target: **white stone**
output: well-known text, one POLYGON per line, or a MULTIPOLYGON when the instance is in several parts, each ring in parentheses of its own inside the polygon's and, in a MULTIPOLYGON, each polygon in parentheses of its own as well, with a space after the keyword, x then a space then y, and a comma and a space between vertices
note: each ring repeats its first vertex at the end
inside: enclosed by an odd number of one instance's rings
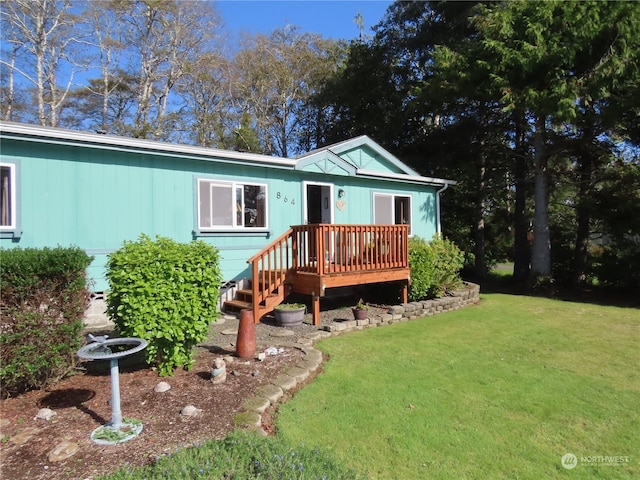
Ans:
POLYGON ((34 419, 49 420, 53 417, 57 415, 58 414, 54 411, 48 408, 41 408, 37 413, 37 414, 34 419))
POLYGON ((199 409, 192 405, 188 405, 184 407, 183 408, 180 413, 184 416, 193 417, 197 416, 198 414, 202 412, 202 409, 199 409))
POLYGON ((171 388, 170 384, 164 381, 158 383, 154 389, 155 392, 158 393, 162 393, 167 391, 171 388))

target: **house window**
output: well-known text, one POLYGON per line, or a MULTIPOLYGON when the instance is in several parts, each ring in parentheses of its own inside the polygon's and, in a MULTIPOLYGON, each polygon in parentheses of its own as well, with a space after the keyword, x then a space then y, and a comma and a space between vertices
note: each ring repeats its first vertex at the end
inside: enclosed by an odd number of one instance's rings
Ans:
POLYGON ((411 234, 411 197, 407 196, 388 194, 374 194, 374 224, 405 224, 409 225, 409 234, 411 234))
POLYGON ((198 179, 198 226, 200 231, 227 229, 244 229, 267 228, 267 186, 259 184, 244 184, 232 182, 221 182, 202 179, 198 179))
POLYGON ((4 232, 17 229, 16 204, 16 164, 0 163, 0 229, 4 232))

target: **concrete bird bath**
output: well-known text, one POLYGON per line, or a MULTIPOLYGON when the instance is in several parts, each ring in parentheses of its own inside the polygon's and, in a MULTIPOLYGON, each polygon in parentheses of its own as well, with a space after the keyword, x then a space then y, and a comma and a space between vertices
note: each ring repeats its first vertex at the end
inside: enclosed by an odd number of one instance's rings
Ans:
POLYGON ((111 445, 125 442, 134 438, 141 433, 143 426, 141 422, 129 420, 123 421, 120 404, 119 372, 118 359, 134 354, 146 348, 147 342, 140 338, 116 338, 108 340, 108 336, 95 337, 89 333, 89 337, 93 342, 79 349, 77 353, 78 358, 93 360, 110 360, 112 417, 110 422, 92 431, 91 438, 95 444, 111 445))

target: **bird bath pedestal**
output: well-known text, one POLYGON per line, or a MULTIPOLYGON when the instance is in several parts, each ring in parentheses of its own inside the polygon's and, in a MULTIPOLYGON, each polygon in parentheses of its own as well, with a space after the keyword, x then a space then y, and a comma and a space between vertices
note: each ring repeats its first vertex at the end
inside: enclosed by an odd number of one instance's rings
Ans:
POLYGON ((144 349, 148 345, 145 340, 138 338, 114 338, 107 341, 107 337, 95 337, 89 335, 93 342, 79 349, 77 353, 78 358, 93 360, 110 360, 112 417, 110 422, 92 431, 91 438, 95 444, 112 445, 125 442, 134 438, 141 433, 143 426, 141 422, 128 420, 123 421, 120 404, 119 372, 118 359, 134 354, 144 349))

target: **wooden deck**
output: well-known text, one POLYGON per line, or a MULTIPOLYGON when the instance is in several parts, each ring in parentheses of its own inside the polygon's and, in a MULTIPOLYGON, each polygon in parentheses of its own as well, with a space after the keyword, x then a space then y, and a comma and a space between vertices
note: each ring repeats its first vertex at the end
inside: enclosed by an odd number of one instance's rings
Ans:
POLYGON ((408 225, 359 225, 311 224, 294 226, 249 260, 252 272, 251 289, 240 292, 244 298, 227 303, 235 308, 252 308, 256 323, 285 299, 290 292, 311 295, 313 319, 315 325, 319 324, 319 302, 329 288, 386 282, 402 282, 402 300, 407 301, 407 289, 410 277, 408 258, 408 225))

